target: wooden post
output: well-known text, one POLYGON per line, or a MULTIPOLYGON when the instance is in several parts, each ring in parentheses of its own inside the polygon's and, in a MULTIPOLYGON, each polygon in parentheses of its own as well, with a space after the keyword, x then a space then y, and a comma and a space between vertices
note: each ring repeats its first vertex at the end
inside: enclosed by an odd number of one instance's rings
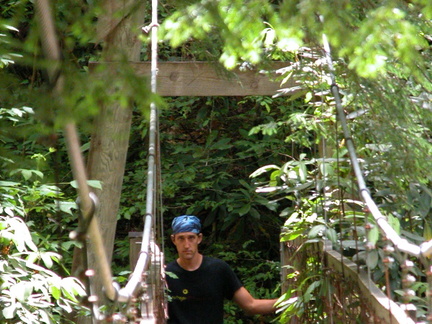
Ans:
POLYGON ((142 237, 142 232, 129 232, 129 256, 130 270, 133 271, 137 262, 139 255, 141 247, 142 237))
MULTIPOLYGON (((100 230, 103 237, 108 263, 111 263, 121 191, 129 140, 132 115, 132 101, 127 109, 117 103, 103 106, 95 121, 91 138, 91 144, 88 158, 87 169, 89 179, 101 181, 103 190, 96 192, 100 201, 100 205, 95 214, 100 225, 100 230)), ((103 5, 104 11, 98 19, 98 35, 104 44, 102 56, 106 61, 138 60, 142 43, 137 37, 144 22, 146 1, 137 2, 132 0, 121 1, 111 0, 104 0, 103 5)), ((105 297, 100 279, 97 275, 92 278, 94 286, 94 294, 99 298, 99 304, 105 304, 105 297)), ((83 270, 79 249, 75 249, 72 270, 74 272, 83 270)), ((95 269, 97 257, 90 247, 88 251, 88 264, 91 269, 95 269)), ((81 324, 88 324, 92 322, 90 317, 80 316, 75 322, 81 324)), ((115 78, 115 70, 106 70, 107 74, 112 73, 108 78, 115 78)), ((119 91, 108 84, 107 92, 119 91)))
MULTIPOLYGON (((287 276, 296 270, 288 269, 284 266, 291 264, 295 269, 305 269, 305 261, 306 255, 303 253, 297 253, 297 251, 304 242, 305 241, 300 239, 296 239, 288 242, 280 242, 281 249, 280 253, 282 269, 281 272, 281 292, 282 294, 286 293, 289 288, 292 288, 298 285, 295 278, 293 279, 287 279, 287 276)), ((297 316, 293 316, 287 324, 301 324, 300 320, 297 316)))

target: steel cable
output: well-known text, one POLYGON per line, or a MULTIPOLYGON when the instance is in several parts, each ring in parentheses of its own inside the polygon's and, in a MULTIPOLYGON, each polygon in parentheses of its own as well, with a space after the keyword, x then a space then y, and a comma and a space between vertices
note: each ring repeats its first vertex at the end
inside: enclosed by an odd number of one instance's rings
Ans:
MULTIPOLYGON (((153 101, 150 105, 149 134, 148 161, 147 168, 146 205, 146 213, 144 217, 144 225, 140 253, 134 270, 125 288, 121 289, 119 297, 121 301, 128 301, 131 297, 136 295, 141 287, 143 276, 149 268, 152 255, 158 254, 160 260, 161 253, 155 242, 154 227, 157 221, 156 215, 158 207, 155 201, 158 200, 158 188, 160 168, 158 168, 159 160, 158 114, 156 105, 153 101), (151 245, 154 249, 149 249, 151 245)), ((152 94, 157 94, 157 82, 158 34, 158 0, 152 0, 152 19, 151 24, 143 29, 146 32, 151 32, 151 90, 152 94)), ((152 276, 156 276, 153 272, 152 276)))
POLYGON ((392 242, 400 251, 408 253, 409 255, 419 257, 423 249, 417 245, 410 243, 405 239, 400 237, 387 221, 386 217, 381 213, 371 196, 369 190, 366 186, 362 171, 359 164, 350 130, 349 130, 341 99, 335 77, 333 63, 330 51, 330 46, 325 35, 323 35, 324 50, 331 80, 331 91, 335 101, 339 120, 341 124, 347 147, 354 172, 357 180, 359 191, 365 203, 380 229, 388 240, 392 242))

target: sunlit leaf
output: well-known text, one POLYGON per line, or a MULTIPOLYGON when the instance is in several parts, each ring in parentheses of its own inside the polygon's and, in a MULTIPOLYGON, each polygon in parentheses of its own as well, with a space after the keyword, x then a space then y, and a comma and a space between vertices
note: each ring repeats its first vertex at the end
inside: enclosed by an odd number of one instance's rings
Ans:
POLYGON ((373 226, 369 231, 368 236, 368 240, 371 244, 375 245, 378 241, 380 234, 378 226, 373 226))
POLYGON ((17 304, 15 303, 14 303, 9 306, 3 308, 2 313, 5 319, 10 319, 14 318, 14 317, 16 313, 17 304))
POLYGON ((50 291, 50 292, 54 298, 58 300, 61 296, 61 289, 58 287, 54 285, 50 285, 49 289, 50 291))
POLYGON ((308 233, 308 237, 311 238, 315 238, 324 234, 326 230, 326 226, 324 225, 316 225, 312 227, 308 233))
POLYGON ((394 229, 396 233, 400 234, 400 224, 399 219, 391 214, 387 214, 387 218, 388 222, 393 229, 394 229))
POLYGON ((285 242, 293 240, 300 236, 304 234, 304 229, 295 229, 297 230, 293 230, 287 231, 288 232, 282 234, 281 238, 281 242, 285 242))
POLYGON ((33 290, 33 284, 30 282, 25 281, 21 281, 15 285, 10 288, 10 291, 12 295, 13 296, 18 300, 22 302, 23 302, 27 301, 28 297, 29 297, 33 290))
POLYGON ((41 253, 41 257, 43 262, 44 262, 44 264, 48 269, 52 268, 53 264, 53 261, 51 257, 48 253, 41 253))
POLYGON ((59 206, 60 210, 68 214, 73 215, 74 211, 73 213, 72 209, 77 209, 77 204, 74 202, 62 201, 58 201, 57 204, 59 206))
POLYGON ((279 166, 272 164, 274 165, 268 165, 261 167, 252 173, 250 176, 252 178, 256 177, 264 173, 269 171, 270 170, 279 170, 280 168, 279 166))
MULTIPOLYGON (((102 189, 102 181, 96 180, 87 180, 87 185, 96 189, 102 189)), ((70 182, 70 185, 74 188, 78 188, 78 184, 77 184, 76 180, 74 180, 70 182)))

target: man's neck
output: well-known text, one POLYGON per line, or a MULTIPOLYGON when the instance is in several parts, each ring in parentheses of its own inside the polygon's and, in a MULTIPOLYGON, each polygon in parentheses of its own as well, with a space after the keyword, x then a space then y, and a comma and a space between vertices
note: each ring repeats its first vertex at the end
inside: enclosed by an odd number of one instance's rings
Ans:
POLYGON ((185 269, 183 270, 192 271, 197 270, 201 265, 203 259, 203 255, 199 253, 197 253, 193 259, 187 260, 189 259, 178 258, 177 261, 181 268, 185 269))

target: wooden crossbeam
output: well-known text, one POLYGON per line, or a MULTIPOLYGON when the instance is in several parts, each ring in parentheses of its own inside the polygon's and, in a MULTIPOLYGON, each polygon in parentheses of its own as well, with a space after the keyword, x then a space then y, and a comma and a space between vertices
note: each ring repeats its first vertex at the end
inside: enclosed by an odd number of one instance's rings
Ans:
MULTIPOLYGON (((259 95, 274 95, 281 87, 281 81, 277 79, 276 70, 287 66, 291 63, 281 62, 273 62, 266 73, 246 68, 242 70, 238 68, 232 71, 228 71, 212 63, 195 61, 195 62, 158 62, 157 92, 160 96, 236 96, 259 95)), ((134 69, 139 75, 146 75, 150 76, 150 62, 130 62, 134 69)), ((283 88, 295 87, 295 81, 291 79, 283 84, 283 88)), ((90 63, 91 68, 99 63, 90 63)))

